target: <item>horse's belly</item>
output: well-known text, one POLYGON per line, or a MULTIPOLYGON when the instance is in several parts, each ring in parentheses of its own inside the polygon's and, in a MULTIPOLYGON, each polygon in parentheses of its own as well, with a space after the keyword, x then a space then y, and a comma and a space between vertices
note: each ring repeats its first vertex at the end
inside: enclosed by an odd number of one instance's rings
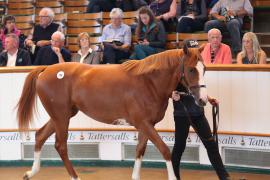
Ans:
POLYGON ((112 122, 113 125, 120 125, 127 126, 131 126, 129 122, 128 123, 126 119, 119 118, 121 119, 117 119, 112 122))

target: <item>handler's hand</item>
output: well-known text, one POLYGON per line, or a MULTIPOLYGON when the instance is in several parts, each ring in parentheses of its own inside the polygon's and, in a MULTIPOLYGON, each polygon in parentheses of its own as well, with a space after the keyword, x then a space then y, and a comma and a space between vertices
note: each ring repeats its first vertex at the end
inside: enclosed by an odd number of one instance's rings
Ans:
POLYGON ((175 101, 179 101, 180 99, 180 95, 178 91, 173 91, 172 94, 172 99, 175 101))
POLYGON ((210 97, 208 97, 208 101, 211 105, 215 106, 219 104, 219 101, 217 99, 210 97))

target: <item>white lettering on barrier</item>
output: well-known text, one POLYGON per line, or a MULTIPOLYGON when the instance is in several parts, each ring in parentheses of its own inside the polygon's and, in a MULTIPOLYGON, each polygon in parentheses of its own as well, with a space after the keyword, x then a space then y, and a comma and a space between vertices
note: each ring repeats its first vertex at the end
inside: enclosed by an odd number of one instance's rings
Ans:
MULTIPOLYGON (((88 143, 95 142, 95 143, 102 142, 125 142, 134 143, 138 140, 134 138, 134 132, 126 131, 119 131, 115 132, 107 131, 87 131, 83 132, 77 131, 73 131, 68 133, 68 142, 90 142, 88 143), (82 135, 85 138, 81 138, 82 135)), ((219 144, 225 147, 242 147, 254 149, 266 149, 270 150, 270 137, 247 136, 233 135, 219 135, 219 144)), ((0 143, 13 142, 26 142, 35 143, 35 132, 30 132, 29 135, 23 138, 20 137, 20 133, 16 132, 0 132, 0 143)), ((160 132, 159 134, 163 141, 167 144, 173 144, 175 139, 174 133, 166 132, 160 132)), ((187 145, 202 145, 200 138, 194 133, 190 133, 189 138, 187 141, 187 145)), ((55 142, 55 135, 51 135, 46 142, 55 142)))

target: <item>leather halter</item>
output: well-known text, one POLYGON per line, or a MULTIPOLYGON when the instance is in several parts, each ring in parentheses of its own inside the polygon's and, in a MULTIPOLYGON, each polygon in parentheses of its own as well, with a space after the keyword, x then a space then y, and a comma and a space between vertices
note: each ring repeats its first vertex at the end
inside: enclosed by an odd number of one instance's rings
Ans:
POLYGON ((192 94, 191 91, 191 89, 193 89, 206 88, 206 85, 199 85, 189 86, 189 84, 186 79, 185 77, 184 66, 184 60, 186 59, 186 55, 180 59, 180 73, 181 71, 180 76, 180 82, 182 85, 184 81, 184 84, 186 87, 188 91, 188 94, 192 94))

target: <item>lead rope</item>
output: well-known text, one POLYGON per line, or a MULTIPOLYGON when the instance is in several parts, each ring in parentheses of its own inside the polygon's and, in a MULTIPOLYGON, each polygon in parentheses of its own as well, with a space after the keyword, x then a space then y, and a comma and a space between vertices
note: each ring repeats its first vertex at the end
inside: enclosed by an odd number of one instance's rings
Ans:
POLYGON ((219 105, 217 104, 213 105, 212 104, 212 108, 213 124, 213 137, 215 140, 218 148, 219 148, 218 145, 219 147, 218 138, 218 133, 219 117, 219 105))
MULTIPOLYGON (((218 148, 219 148, 218 141, 218 135, 217 130, 218 132, 219 116, 219 106, 217 103, 216 105, 212 105, 212 109, 213 123, 213 132, 212 134, 214 139, 216 143, 218 148)), ((209 139, 205 139, 199 136, 198 132, 192 121, 185 105, 181 102, 180 102, 183 106, 185 113, 186 113, 189 120, 190 124, 193 128, 194 130, 201 139, 203 142, 203 140, 207 140, 209 139)))

